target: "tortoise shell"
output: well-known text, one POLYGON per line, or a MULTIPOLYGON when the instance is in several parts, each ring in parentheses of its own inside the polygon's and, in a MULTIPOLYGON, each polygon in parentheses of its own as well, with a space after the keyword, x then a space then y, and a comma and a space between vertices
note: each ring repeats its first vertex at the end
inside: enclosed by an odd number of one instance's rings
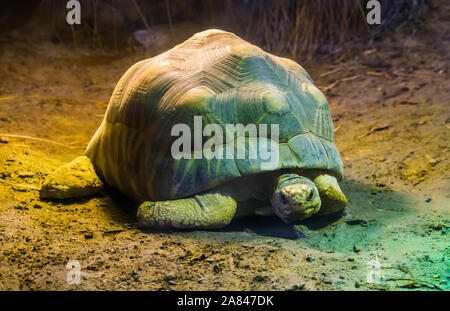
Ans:
MULTIPOLYGON (((196 34, 183 43, 155 57, 136 63, 121 78, 114 90, 104 119, 87 148, 86 155, 91 159, 98 174, 106 183, 131 197, 142 200, 163 200, 187 197, 241 177, 263 172, 260 164, 261 158, 230 159, 208 158, 175 159, 171 152, 172 143, 179 138, 171 135, 173 126, 182 122, 193 128, 194 116, 201 116, 203 125, 217 124, 225 129, 225 124, 267 124, 269 139, 272 124, 279 124, 279 141, 270 140, 271 147, 279 147, 279 156, 272 169, 292 168, 325 170, 340 180, 344 172, 340 155, 334 143, 334 129, 327 101, 323 94, 317 89, 308 73, 294 61, 269 54, 231 33, 219 30, 208 30, 196 34)), ((257 145, 258 141, 245 138, 244 143, 257 145)), ((233 148, 241 148, 236 138, 233 148)))

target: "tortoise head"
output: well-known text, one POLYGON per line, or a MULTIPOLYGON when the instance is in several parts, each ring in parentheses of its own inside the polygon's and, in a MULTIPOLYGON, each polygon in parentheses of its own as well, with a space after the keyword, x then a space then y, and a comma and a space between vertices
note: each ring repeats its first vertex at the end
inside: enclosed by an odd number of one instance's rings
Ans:
POLYGON ((319 211, 321 203, 318 190, 315 184, 310 180, 302 176, 295 174, 282 174, 276 179, 275 188, 271 202, 274 213, 285 222, 288 223, 307 218, 319 211))

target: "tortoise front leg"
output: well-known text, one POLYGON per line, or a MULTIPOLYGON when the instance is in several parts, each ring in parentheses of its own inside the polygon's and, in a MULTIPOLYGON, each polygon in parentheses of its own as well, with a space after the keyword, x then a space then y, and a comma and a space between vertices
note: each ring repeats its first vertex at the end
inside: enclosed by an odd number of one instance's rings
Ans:
POLYGON ((322 206, 318 214, 319 215, 324 215, 333 214, 342 211, 347 205, 348 201, 345 195, 340 188, 336 178, 330 175, 323 174, 316 177, 313 181, 317 187, 319 191, 320 198, 322 203, 322 206))
POLYGON ((153 202, 149 201, 142 203, 139 207, 137 212, 138 226, 141 228, 148 228, 171 229, 175 228, 182 229, 215 229, 224 227, 230 223, 235 214, 237 205, 235 200, 230 196, 219 193, 205 193, 207 194, 196 195, 190 198, 153 202))
POLYGON ((103 183, 97 175, 90 159, 86 156, 79 156, 71 162, 57 169, 46 177, 42 185, 40 192, 40 197, 47 199, 63 199, 76 198, 93 194, 100 192, 103 188, 103 183))

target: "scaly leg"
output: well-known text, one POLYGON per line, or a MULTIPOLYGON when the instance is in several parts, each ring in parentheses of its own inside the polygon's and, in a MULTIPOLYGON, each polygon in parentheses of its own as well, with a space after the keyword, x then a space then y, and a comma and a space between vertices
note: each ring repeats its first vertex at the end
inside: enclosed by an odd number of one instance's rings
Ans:
POLYGON ((205 193, 188 198, 182 199, 152 202, 148 201, 143 203, 139 206, 137 214, 138 224, 142 228, 151 228, 170 229, 174 228, 191 229, 215 229, 224 227, 230 223, 235 214, 237 205, 235 200, 230 196, 219 193, 205 193))

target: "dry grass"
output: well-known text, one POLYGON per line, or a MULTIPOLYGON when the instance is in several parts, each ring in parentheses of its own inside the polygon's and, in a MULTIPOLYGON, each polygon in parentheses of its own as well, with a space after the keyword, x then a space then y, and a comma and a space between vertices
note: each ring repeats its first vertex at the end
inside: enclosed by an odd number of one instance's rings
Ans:
POLYGON ((340 53, 351 48, 353 43, 368 40, 402 24, 406 21, 414 20, 421 14, 426 0, 395 0, 383 2, 382 25, 370 28, 366 22, 366 0, 252 0, 248 1, 234 0, 155 0, 151 1, 137 0, 126 2, 115 0, 80 0, 83 17, 83 24, 72 28, 69 34, 65 19, 65 2, 56 0, 43 0, 41 6, 49 9, 55 32, 60 37, 72 37, 75 45, 80 42, 89 44, 94 48, 101 48, 105 45, 117 47, 125 44, 133 31, 144 28, 149 29, 158 24, 168 24, 173 35, 173 24, 188 21, 201 25, 204 29, 214 27, 229 30, 273 53, 304 61, 321 54, 340 53))

